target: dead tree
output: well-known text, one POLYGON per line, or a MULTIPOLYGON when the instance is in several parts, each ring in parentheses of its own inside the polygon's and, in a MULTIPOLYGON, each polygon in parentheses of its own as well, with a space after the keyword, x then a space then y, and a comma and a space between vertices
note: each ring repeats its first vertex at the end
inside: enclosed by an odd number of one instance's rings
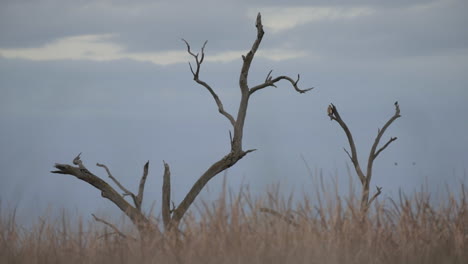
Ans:
POLYGON ((370 151, 367 164, 367 171, 365 175, 362 170, 359 162, 356 148, 353 137, 348 127, 341 117, 335 105, 331 104, 328 106, 327 113, 331 120, 335 120, 343 129, 347 137, 350 146, 351 154, 345 147, 344 150, 353 164, 362 186, 361 204, 360 209, 362 213, 366 213, 370 205, 381 193, 382 187, 376 187, 376 192, 370 199, 370 183, 372 176, 372 172, 373 164, 378 155, 394 141, 398 138, 396 137, 392 137, 381 147, 377 149, 380 141, 387 128, 398 118, 401 116, 398 102, 394 102, 395 109, 395 113, 384 125, 382 129, 378 129, 378 132, 370 151))
MULTIPOLYGON (((177 227, 182 218, 203 188, 213 177, 235 164, 246 155, 256 149, 244 150, 242 145, 244 125, 246 117, 249 100, 254 93, 268 87, 275 87, 278 82, 282 80, 288 81, 297 92, 304 93, 312 89, 299 89, 298 84, 300 76, 295 80, 287 76, 272 77, 271 70, 267 75, 264 82, 252 87, 248 86, 248 75, 252 62, 262 40, 264 33, 260 12, 256 20, 257 36, 250 50, 242 56, 243 62, 240 73, 239 82, 241 97, 236 118, 225 110, 221 100, 210 85, 200 79, 200 70, 205 57, 206 41, 202 47, 200 53, 193 53, 188 42, 184 40, 188 52, 194 59, 194 66, 189 62, 190 68, 194 81, 208 90, 216 103, 218 110, 229 122, 232 126, 233 133, 230 132, 230 152, 210 166, 199 178, 194 184, 180 204, 176 207, 170 208, 171 202, 170 169, 168 164, 164 163, 164 171, 162 191, 162 216, 165 229, 169 230, 177 227)), ((79 155, 72 161, 76 166, 64 164, 55 164, 56 171, 51 172, 72 175, 90 184, 101 191, 102 197, 109 199, 125 213, 137 227, 141 234, 146 233, 148 229, 153 230, 157 229, 144 214, 141 209, 144 187, 148 171, 148 163, 145 165, 137 196, 121 185, 112 175, 106 165, 96 164, 106 170, 108 175, 121 190, 124 194, 120 194, 106 182, 88 170, 83 164, 79 155), (125 200, 125 196, 131 196, 134 206, 125 200)))

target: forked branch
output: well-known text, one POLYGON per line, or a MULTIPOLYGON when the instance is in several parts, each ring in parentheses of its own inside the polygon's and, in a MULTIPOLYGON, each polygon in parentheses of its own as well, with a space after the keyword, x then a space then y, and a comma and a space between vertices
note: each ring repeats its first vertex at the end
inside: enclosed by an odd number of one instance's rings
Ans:
POLYGON ((191 51, 191 48, 188 42, 184 39, 181 40, 186 44, 188 53, 195 59, 196 68, 194 70, 191 63, 189 62, 190 69, 193 75, 193 79, 199 84, 205 87, 210 93, 214 99, 218 107, 218 111, 229 120, 233 127, 235 123, 235 121, 231 114, 224 110, 224 107, 219 97, 214 91, 209 84, 199 79, 199 76, 201 65, 203 62, 205 55, 205 54, 204 50, 207 43, 207 41, 206 40, 201 49, 201 57, 199 58, 200 54, 199 53, 195 54, 191 51))
MULTIPOLYGON (((234 128, 233 135, 230 131, 230 141, 231 149, 229 153, 209 167, 195 183, 180 204, 176 207, 171 216, 171 224, 168 225, 170 229, 173 225, 177 225, 195 199, 207 183, 215 176, 235 164, 247 154, 256 149, 243 150, 242 143, 244 126, 249 99, 251 94, 261 88, 253 90, 248 87, 248 76, 251 64, 257 50, 262 40, 264 33, 260 12, 256 20, 257 36, 250 50, 243 58, 243 63, 240 74, 239 81, 239 85, 241 92, 241 98, 238 111, 237 118, 235 119, 225 111, 219 98, 211 87, 206 83, 199 79, 200 68, 204 57, 204 45, 201 50, 201 59, 199 59, 200 54, 194 54, 191 50, 189 43, 183 39, 186 45, 188 53, 194 58, 196 65, 195 69, 189 63, 195 82, 205 87, 212 95, 218 106, 219 112, 229 119, 234 128)), ((270 84, 274 84, 280 80, 288 80, 298 92, 303 93, 311 89, 302 90, 298 88, 299 75, 297 81, 285 76, 281 76, 273 79, 270 72, 267 76, 266 83, 270 84)))
POLYGON ((300 93, 304 93, 313 89, 314 89, 314 87, 305 89, 301 89, 298 87, 298 83, 300 79, 300 75, 298 73, 298 76, 296 80, 294 80, 291 78, 287 76, 279 76, 275 78, 271 78, 271 72, 273 71, 270 71, 264 83, 258 85, 250 89, 249 94, 252 94, 257 91, 263 89, 267 87, 277 87, 276 83, 282 80, 286 80, 289 81, 295 90, 300 93))
POLYGON ((373 163, 380 153, 388 147, 391 143, 397 139, 397 137, 391 137, 383 146, 378 149, 377 148, 383 135, 387 129, 396 119, 400 117, 400 108, 398 102, 395 102, 395 113, 384 125, 382 129, 378 129, 378 133, 371 148, 368 160, 366 174, 364 174, 359 163, 357 152, 353 137, 348 127, 341 117, 335 105, 331 104, 328 106, 327 113, 331 120, 335 120, 343 129, 347 137, 351 151, 351 155, 346 149, 344 149, 346 153, 351 160, 362 185, 362 190, 361 211, 364 212, 368 211, 369 206, 381 193, 381 187, 377 187, 377 191, 369 200, 369 191, 372 174, 373 163))
MULTIPOLYGON (((205 49, 207 42, 204 43, 199 53, 194 53, 187 41, 183 39, 188 53, 193 59, 195 64, 189 63, 190 70, 193 76, 194 81, 208 90, 217 104, 219 112, 228 119, 233 127, 233 132, 230 131, 230 151, 207 169, 193 185, 179 205, 170 209, 171 198, 170 169, 168 164, 164 162, 162 209, 163 222, 166 230, 178 230, 178 225, 183 217, 198 195, 210 180, 215 176, 234 165, 248 153, 255 151, 255 149, 244 150, 242 146, 243 132, 249 99, 251 94, 268 86, 274 86, 279 80, 288 80, 297 92, 301 93, 308 92, 311 88, 302 90, 298 86, 300 76, 295 80, 287 76, 271 77, 271 71, 267 77, 265 83, 250 89, 248 85, 248 75, 252 61, 264 35, 260 12, 256 20, 257 36, 249 52, 244 56, 239 81, 239 85, 241 92, 241 97, 236 119, 226 111, 219 97, 209 84, 200 79, 201 66, 205 58, 205 49)), ((51 173, 70 174, 88 183, 101 191, 102 196, 108 199, 118 206, 120 210, 126 214, 138 228, 141 234, 148 234, 147 229, 158 230, 141 211, 144 189, 148 173, 149 162, 145 164, 137 195, 127 189, 111 174, 109 169, 104 164, 97 164, 105 169, 109 177, 123 192, 122 196, 107 183, 86 169, 79 155, 72 161, 78 167, 65 164, 54 164, 57 169, 51 173), (125 195, 130 195, 135 203, 134 207, 124 199, 125 195)))
MULTIPOLYGON (((101 191, 101 196, 108 199, 116 205, 123 212, 127 215, 138 229, 141 235, 153 234, 158 231, 155 226, 151 224, 149 220, 141 211, 137 206, 133 206, 124 199, 125 194, 128 193, 134 197, 134 201, 136 204, 136 196, 125 188, 119 183, 118 185, 124 192, 124 196, 119 194, 115 189, 106 182, 89 171, 84 165, 80 157, 81 153, 73 159, 73 164, 78 165, 77 167, 71 165, 55 163, 55 168, 58 170, 52 171, 52 173, 72 175, 81 180, 86 182, 101 191)), ((105 165, 99 164, 98 166, 105 168, 109 176, 117 185, 118 181, 110 174, 110 171, 105 165)), ((145 164, 145 170, 147 175, 147 167, 145 164)), ((144 176, 146 179, 145 173, 144 176)))

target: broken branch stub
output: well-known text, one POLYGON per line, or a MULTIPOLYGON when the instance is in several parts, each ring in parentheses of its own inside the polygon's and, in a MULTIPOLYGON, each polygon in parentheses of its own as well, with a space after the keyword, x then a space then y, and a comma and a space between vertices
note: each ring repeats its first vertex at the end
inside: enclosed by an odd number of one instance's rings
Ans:
POLYGON ((400 108, 398 102, 395 102, 395 113, 384 125, 382 129, 378 129, 378 132, 370 151, 367 164, 367 170, 365 174, 362 170, 358 158, 356 148, 352 134, 347 125, 342 119, 335 105, 330 104, 327 109, 327 113, 331 120, 336 121, 341 126, 347 137, 351 153, 344 148, 345 151, 353 164, 358 177, 362 185, 361 210, 362 213, 366 213, 370 205, 381 193, 382 187, 377 187, 377 191, 369 200, 370 189, 370 183, 372 176, 373 163, 380 153, 388 147, 391 143, 397 139, 397 137, 392 137, 381 147, 377 149, 383 135, 387 129, 397 118, 401 117, 400 112, 400 108))

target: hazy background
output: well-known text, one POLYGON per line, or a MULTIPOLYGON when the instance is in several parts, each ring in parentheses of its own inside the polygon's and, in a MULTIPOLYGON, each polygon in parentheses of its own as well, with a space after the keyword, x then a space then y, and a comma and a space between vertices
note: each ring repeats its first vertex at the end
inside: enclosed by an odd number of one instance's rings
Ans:
MULTIPOLYGON (((438 191, 445 183, 454 188, 467 175, 468 153, 468 2, 463 0, 413 1, 293 1, 168 1, 16 1, 0 0, 0 198, 2 207, 17 207, 20 219, 26 222, 45 212, 49 205, 53 210, 64 207, 86 216, 93 212, 117 214, 119 209, 101 197, 97 190, 69 175, 50 174, 54 163, 70 163, 80 151, 85 165, 97 175, 107 178, 104 170, 95 166, 96 162, 107 164, 117 178, 130 189, 136 190, 144 163, 150 159, 150 172, 145 195, 146 209, 155 201, 158 214, 164 160, 171 165, 174 203, 178 204, 193 183, 205 169, 229 151, 229 122, 217 112, 216 105, 207 90, 193 82, 187 63, 190 59, 180 38, 186 38, 196 50, 207 40, 207 59, 202 68, 201 79, 212 85, 225 104, 225 109, 235 116, 239 98, 238 78, 242 55, 249 49, 256 36, 255 17, 257 12, 262 12, 266 34, 252 67, 249 84, 261 83, 270 69, 277 75, 301 76, 300 87, 316 87, 310 93, 298 94, 286 83, 257 92, 250 101, 245 129, 244 149, 257 148, 257 152, 248 155, 228 172, 228 183, 234 190, 244 183, 255 193, 262 193, 268 185, 280 182, 285 192, 294 191, 297 195, 315 188, 311 176, 337 177, 339 183, 346 186, 348 158, 343 150, 348 143, 342 129, 326 115, 327 105, 333 101, 354 134, 360 158, 364 164, 378 129, 394 112, 393 102, 399 100, 402 117, 393 124, 382 140, 384 144, 391 135, 399 137, 379 157, 375 164, 373 185, 384 186, 382 198, 395 195, 400 187, 409 192, 427 182, 431 190, 438 191)), ((209 182, 210 191, 220 190, 222 175, 209 182)))

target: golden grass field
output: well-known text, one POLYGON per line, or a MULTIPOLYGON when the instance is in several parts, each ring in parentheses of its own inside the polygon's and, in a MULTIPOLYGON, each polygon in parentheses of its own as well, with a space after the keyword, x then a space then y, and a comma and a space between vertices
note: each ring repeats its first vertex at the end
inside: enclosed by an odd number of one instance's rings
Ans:
MULTIPOLYGON (((468 263, 468 207, 465 194, 465 188, 462 184, 459 190, 447 194, 443 201, 434 201, 425 190, 408 195, 400 194, 398 199, 381 199, 374 203, 367 216, 360 215, 359 204, 355 196, 339 197, 335 190, 331 196, 324 188, 316 194, 293 200, 289 197, 280 197, 279 192, 271 191, 260 197, 255 198, 246 190, 236 193, 225 191, 213 202, 199 201, 184 218, 178 234, 162 234, 143 240, 138 239, 138 233, 129 225, 119 226, 128 237, 124 239, 102 223, 77 221, 73 225, 64 212, 60 217, 39 218, 31 228, 23 228, 17 225, 14 211, 0 213, 0 263, 335 263, 468 263)), ((159 222, 158 217, 153 217, 155 223, 159 222)))

